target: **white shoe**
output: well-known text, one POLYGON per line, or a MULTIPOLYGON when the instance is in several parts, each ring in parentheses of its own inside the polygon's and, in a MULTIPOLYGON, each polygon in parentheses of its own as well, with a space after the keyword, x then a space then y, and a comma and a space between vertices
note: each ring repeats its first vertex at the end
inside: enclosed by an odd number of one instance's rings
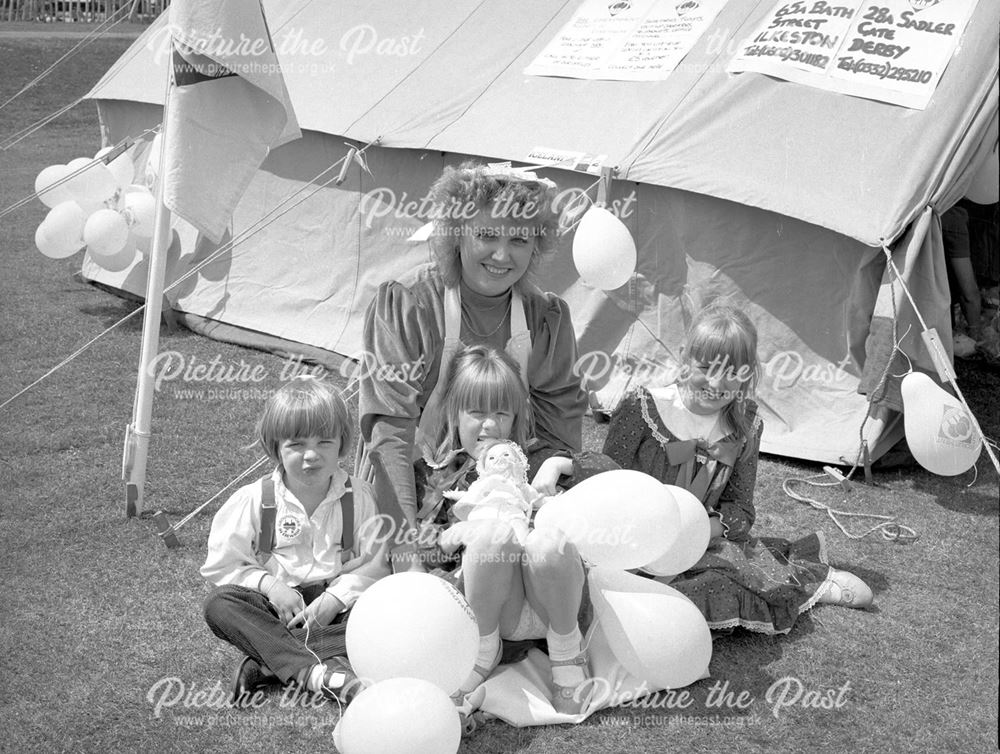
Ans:
POLYGON ((827 587, 819 601, 830 604, 837 604, 859 609, 866 609, 872 605, 874 597, 872 590, 862 579, 852 573, 831 568, 827 587))

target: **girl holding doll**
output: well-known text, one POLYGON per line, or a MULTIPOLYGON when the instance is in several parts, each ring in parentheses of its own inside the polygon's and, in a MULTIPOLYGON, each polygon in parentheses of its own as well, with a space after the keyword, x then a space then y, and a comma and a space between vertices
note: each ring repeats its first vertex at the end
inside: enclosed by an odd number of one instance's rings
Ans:
MULTIPOLYGON (((454 698, 460 707, 501 661, 503 640, 545 639, 552 668, 553 707, 558 713, 579 714, 588 700, 576 691, 590 677, 578 618, 585 581, 583 562, 575 547, 556 530, 531 529, 524 532, 505 515, 471 515, 460 521, 455 514, 470 496, 476 498, 469 510, 475 510, 482 498, 476 494, 477 462, 482 455, 499 448, 506 457, 508 449, 496 441, 510 441, 527 450, 529 472, 526 476, 518 460, 512 463, 519 471, 504 495, 505 506, 530 477, 533 488, 523 493, 527 506, 542 504, 557 485, 566 487, 581 477, 603 470, 592 456, 564 451, 533 452, 533 425, 527 390, 512 359, 504 351, 481 345, 464 349, 455 356, 449 371, 443 403, 444 420, 433 451, 414 464, 419 505, 418 522, 448 526, 439 537, 439 554, 450 554, 462 549, 459 584, 475 614, 480 629, 480 649, 475 668, 454 698), (471 488, 472 495, 446 494, 471 488)), ((444 562, 443 570, 455 565, 444 562)))

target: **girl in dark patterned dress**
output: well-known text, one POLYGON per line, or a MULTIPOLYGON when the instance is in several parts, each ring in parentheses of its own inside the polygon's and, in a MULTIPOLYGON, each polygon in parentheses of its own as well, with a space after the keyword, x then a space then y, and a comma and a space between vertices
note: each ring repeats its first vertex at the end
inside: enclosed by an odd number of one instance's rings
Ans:
POLYGON ((872 604, 872 591, 862 580, 849 572, 832 569, 828 564, 821 531, 794 542, 779 538, 749 536, 756 515, 753 501, 762 424, 753 398, 759 373, 756 328, 742 310, 717 305, 702 311, 691 324, 677 381, 663 388, 640 388, 624 398, 613 414, 603 452, 624 468, 646 472, 665 483, 687 488, 703 502, 710 516, 711 538, 706 554, 690 569, 669 582, 701 608, 711 629, 726 629, 738 626, 770 634, 788 633, 798 615, 820 602, 864 608, 872 604))

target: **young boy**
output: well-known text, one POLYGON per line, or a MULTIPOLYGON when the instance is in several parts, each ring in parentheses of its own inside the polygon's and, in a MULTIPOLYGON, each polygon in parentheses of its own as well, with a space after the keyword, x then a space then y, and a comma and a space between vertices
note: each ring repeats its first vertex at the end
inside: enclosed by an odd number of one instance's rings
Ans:
POLYGON ((295 683, 308 690, 347 703, 361 689, 347 659, 345 638, 348 612, 363 591, 377 579, 390 573, 384 546, 376 540, 378 527, 370 522, 378 513, 370 484, 349 476, 340 466, 351 446, 350 413, 342 398, 328 385, 313 377, 297 377, 270 397, 257 424, 257 440, 276 467, 271 475, 237 490, 214 517, 209 538, 207 560, 199 572, 215 587, 204 602, 204 618, 215 635, 244 652, 232 684, 233 701, 247 703, 256 687, 270 682, 295 683))

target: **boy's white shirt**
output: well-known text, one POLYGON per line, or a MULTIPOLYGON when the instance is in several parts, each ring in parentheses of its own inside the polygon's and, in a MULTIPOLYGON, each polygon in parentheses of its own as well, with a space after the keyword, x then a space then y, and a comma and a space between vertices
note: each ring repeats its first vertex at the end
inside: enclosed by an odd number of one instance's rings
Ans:
POLYGON ((259 535, 261 519, 262 488, 259 480, 242 488, 232 495, 213 518, 206 561, 199 573, 215 586, 229 584, 258 589, 264 575, 271 575, 291 587, 329 581, 326 591, 350 608, 371 584, 390 573, 384 544, 377 540, 378 527, 371 523, 378 513, 371 485, 361 480, 355 480, 353 495, 355 540, 352 559, 341 564, 343 517, 340 500, 346 489, 348 474, 340 468, 332 478, 329 492, 310 517, 297 498, 284 486, 279 469, 273 473, 276 509, 274 546, 271 554, 266 557, 255 552, 253 545, 259 535))

